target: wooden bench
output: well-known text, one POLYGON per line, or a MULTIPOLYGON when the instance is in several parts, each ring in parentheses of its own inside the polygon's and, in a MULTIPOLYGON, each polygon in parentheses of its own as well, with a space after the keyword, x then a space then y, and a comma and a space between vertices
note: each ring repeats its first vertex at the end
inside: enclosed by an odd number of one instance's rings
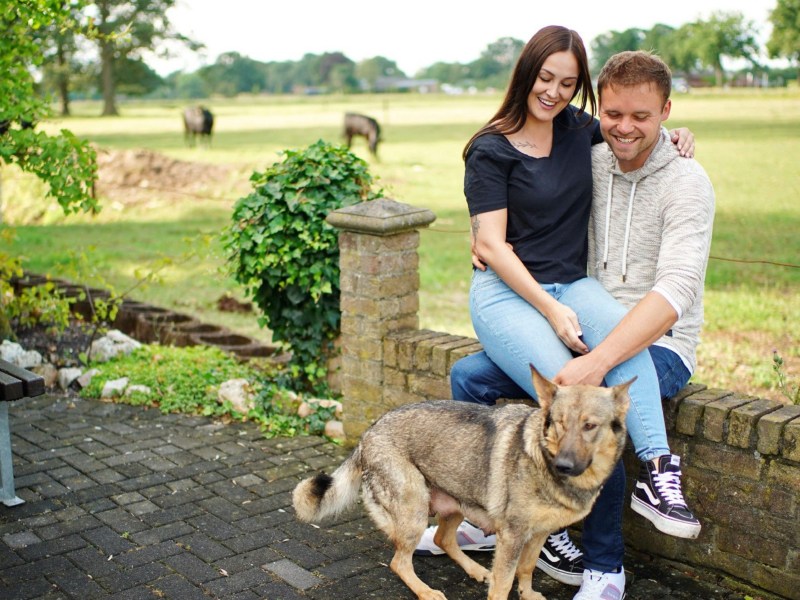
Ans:
POLYGON ((8 413, 8 406, 11 401, 41 395, 45 390, 44 381, 42 377, 4 360, 0 359, 0 475, 2 482, 2 489, 0 489, 0 501, 7 506, 17 506, 25 501, 16 496, 14 483, 13 464, 8 413))

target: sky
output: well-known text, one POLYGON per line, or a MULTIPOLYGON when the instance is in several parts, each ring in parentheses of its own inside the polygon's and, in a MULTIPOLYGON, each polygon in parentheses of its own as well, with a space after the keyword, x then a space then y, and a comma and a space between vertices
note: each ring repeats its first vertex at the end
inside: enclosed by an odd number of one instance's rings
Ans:
POLYGON ((576 30, 582 37, 588 49, 592 38, 609 31, 623 31, 632 27, 648 29, 658 22, 676 27, 688 22, 707 18, 715 11, 740 12, 757 26, 762 47, 770 33, 769 15, 778 0, 612 0, 588 2, 584 0, 491 0, 485 3, 460 0, 396 0, 392 2, 377 0, 178 0, 167 16, 180 33, 206 45, 201 55, 183 51, 169 60, 146 58, 149 65, 162 75, 178 70, 193 71, 206 64, 213 64, 221 53, 233 51, 262 62, 299 60, 307 53, 341 52, 355 62, 379 55, 392 60, 409 76, 436 62, 468 63, 478 58, 489 44, 505 36, 527 41, 541 26, 557 24, 576 30))

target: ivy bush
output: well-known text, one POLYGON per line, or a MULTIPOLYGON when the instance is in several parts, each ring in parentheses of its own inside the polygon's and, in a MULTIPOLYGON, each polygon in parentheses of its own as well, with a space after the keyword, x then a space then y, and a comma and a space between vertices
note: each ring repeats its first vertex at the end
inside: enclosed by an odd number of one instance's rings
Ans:
POLYGON ((230 226, 223 237, 233 277, 246 288, 248 294, 261 311, 259 324, 272 330, 273 340, 286 345, 293 355, 280 383, 288 389, 325 395, 329 393, 327 386, 327 360, 333 351, 333 343, 339 334, 340 316, 339 255, 337 230, 324 221, 327 215, 337 209, 380 197, 381 191, 373 191, 367 163, 343 147, 331 145, 321 140, 303 150, 283 152, 286 159, 250 176, 255 191, 236 202, 230 226))

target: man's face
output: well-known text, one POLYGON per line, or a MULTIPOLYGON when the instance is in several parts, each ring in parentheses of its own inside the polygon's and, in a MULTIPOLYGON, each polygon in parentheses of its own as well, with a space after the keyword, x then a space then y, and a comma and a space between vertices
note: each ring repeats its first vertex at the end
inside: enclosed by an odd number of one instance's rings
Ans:
POLYGON ((635 86, 609 86, 603 89, 599 109, 600 126, 603 137, 617 158, 622 171, 627 172, 640 168, 648 158, 660 135, 661 124, 668 119, 671 107, 671 100, 665 101, 654 85, 647 83, 635 86))

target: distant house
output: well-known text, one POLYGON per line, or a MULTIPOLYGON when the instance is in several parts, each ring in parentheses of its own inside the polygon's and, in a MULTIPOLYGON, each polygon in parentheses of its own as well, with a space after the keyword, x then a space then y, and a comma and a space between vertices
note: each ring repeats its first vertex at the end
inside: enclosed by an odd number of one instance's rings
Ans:
POLYGON ((375 80, 374 92, 388 92, 393 91, 406 92, 410 91, 420 93, 431 93, 439 91, 439 82, 435 79, 414 79, 394 77, 381 77, 375 80))

